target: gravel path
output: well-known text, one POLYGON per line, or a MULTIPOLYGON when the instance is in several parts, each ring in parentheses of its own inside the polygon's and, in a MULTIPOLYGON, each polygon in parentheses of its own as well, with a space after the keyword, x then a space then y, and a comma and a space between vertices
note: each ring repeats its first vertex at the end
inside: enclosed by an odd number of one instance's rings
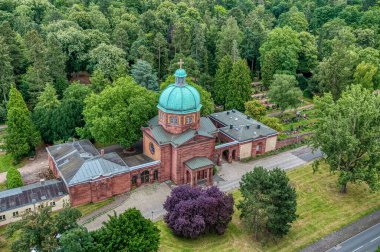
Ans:
POLYGON ((348 225, 337 231, 326 236, 315 243, 309 246, 302 250, 303 252, 325 251, 354 236, 376 224, 380 223, 380 210, 377 211, 358 220, 348 225))

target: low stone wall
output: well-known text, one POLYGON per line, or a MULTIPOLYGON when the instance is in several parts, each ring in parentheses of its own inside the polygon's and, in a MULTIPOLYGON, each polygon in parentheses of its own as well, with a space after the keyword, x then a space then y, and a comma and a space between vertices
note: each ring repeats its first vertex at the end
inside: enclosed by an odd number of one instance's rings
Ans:
POLYGON ((306 133, 302 134, 292 137, 282 140, 278 140, 276 145, 276 149, 277 149, 293 144, 298 143, 304 140, 313 134, 314 133, 308 132, 310 133, 306 133))

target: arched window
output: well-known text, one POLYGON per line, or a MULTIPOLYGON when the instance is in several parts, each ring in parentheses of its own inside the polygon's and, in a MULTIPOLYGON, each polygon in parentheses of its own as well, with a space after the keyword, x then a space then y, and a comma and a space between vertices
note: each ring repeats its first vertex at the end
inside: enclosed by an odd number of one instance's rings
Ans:
POLYGON ((132 185, 136 185, 137 183, 137 175, 133 175, 135 176, 132 176, 132 185))
POLYGON ((147 170, 143 171, 140 175, 141 181, 141 183, 148 183, 149 181, 149 170, 147 170))
POLYGON ((151 154, 153 155, 155 152, 155 148, 153 143, 151 141, 149 144, 149 149, 151 154))
POLYGON ((170 120, 169 118, 170 122, 171 123, 169 124, 178 125, 178 117, 176 116, 170 116, 170 120))
POLYGON ((187 116, 186 119, 186 124, 191 124, 193 121, 193 117, 191 116, 187 116))

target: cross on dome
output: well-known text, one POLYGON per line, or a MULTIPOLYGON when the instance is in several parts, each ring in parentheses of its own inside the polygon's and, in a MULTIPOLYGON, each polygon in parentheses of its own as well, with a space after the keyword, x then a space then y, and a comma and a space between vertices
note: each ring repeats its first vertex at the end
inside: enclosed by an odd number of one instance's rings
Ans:
POLYGON ((178 63, 180 68, 181 70, 182 68, 182 64, 183 66, 184 62, 181 58, 178 63))

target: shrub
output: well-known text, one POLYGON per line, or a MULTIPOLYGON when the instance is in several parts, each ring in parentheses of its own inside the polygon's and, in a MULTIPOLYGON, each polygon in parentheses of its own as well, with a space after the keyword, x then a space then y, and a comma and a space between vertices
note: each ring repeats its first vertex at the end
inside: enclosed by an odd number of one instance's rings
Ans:
POLYGON ((22 186, 23 186, 23 182, 21 174, 16 168, 13 168, 9 169, 6 176, 6 180, 7 188, 9 189, 16 188, 22 186))
POLYGON ((164 204, 164 208, 168 213, 166 214, 164 219, 169 227, 176 235, 194 239, 205 233, 214 232, 220 235, 224 233, 228 225, 232 218, 234 201, 232 195, 227 195, 214 186, 203 190, 199 188, 193 188, 187 185, 183 185, 175 188, 164 204))
POLYGON ((105 222, 103 227, 91 233, 99 251, 115 251, 113 252, 122 251, 157 251, 159 247, 159 241, 160 237, 159 230, 149 219, 144 218, 139 210, 133 208, 126 211, 118 216, 117 217, 116 212, 114 216, 109 216, 109 220, 105 222))

